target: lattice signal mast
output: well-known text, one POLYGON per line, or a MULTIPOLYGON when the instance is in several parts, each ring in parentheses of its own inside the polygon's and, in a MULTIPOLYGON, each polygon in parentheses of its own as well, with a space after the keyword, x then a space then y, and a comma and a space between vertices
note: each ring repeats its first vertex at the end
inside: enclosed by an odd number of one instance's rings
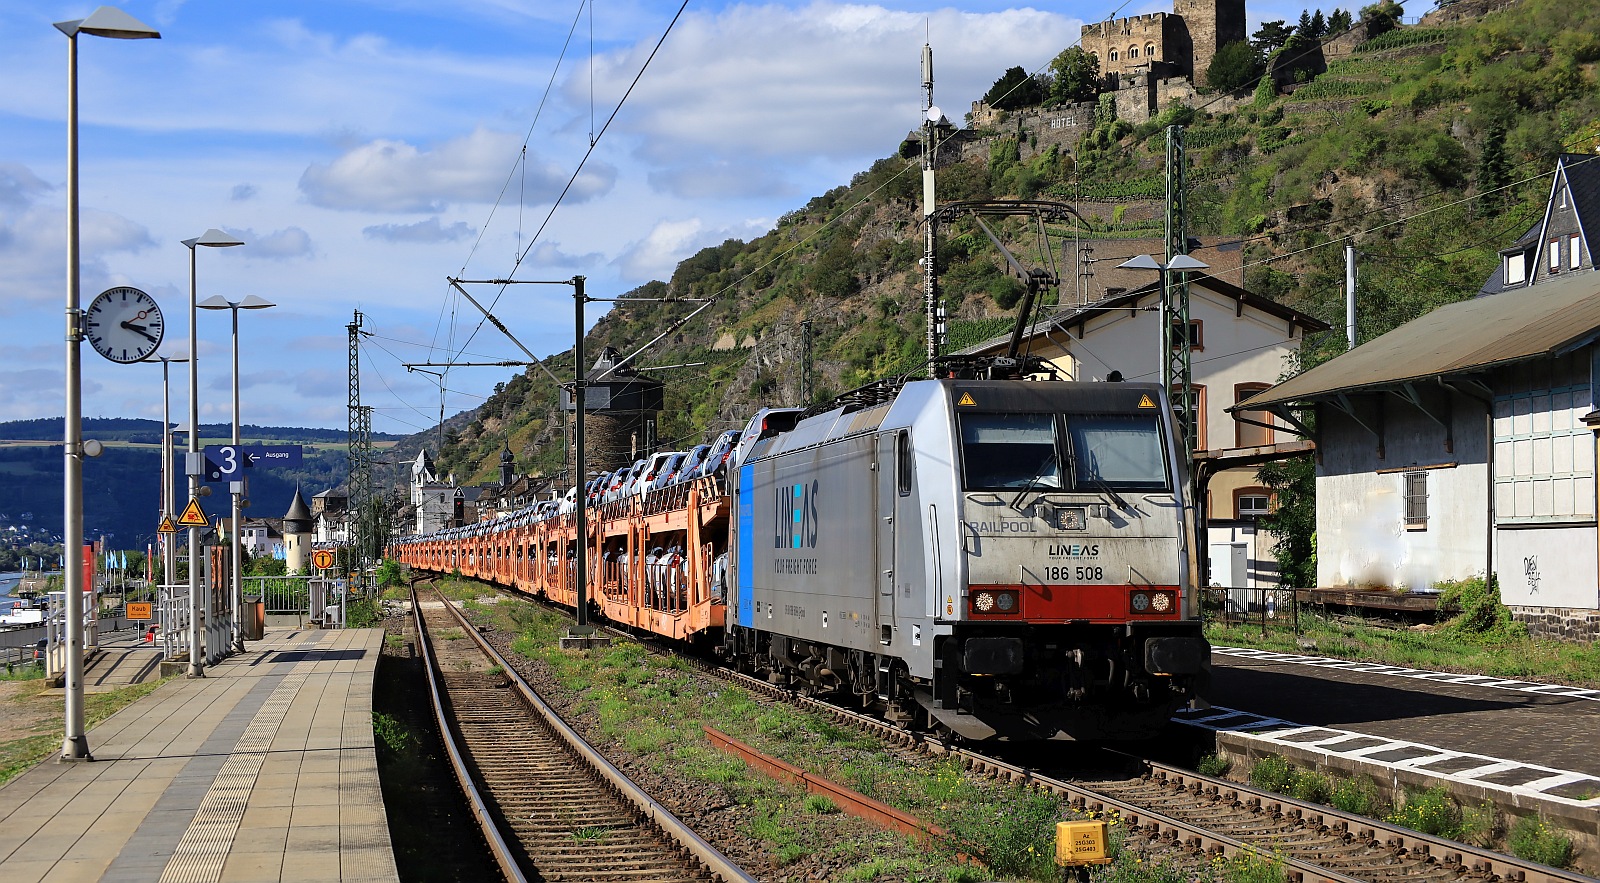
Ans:
POLYGON ((356 573, 365 575, 370 544, 370 514, 372 491, 372 476, 371 408, 361 402, 359 345, 363 315, 356 309, 352 322, 347 327, 349 342, 348 462, 349 476, 349 499, 347 503, 347 515, 356 573))

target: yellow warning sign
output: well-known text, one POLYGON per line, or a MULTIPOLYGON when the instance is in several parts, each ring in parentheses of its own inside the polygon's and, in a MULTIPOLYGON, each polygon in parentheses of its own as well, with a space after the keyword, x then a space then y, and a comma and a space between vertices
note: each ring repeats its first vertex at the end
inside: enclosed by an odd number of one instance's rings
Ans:
POLYGON ((1137 407, 1142 409, 1155 408, 1156 406, 1151 397, 1147 394, 1142 394, 1137 406, 1137 407))
POLYGON ((169 516, 164 516, 158 528, 158 533, 176 533, 177 529, 171 517, 169 516))
POLYGON ((975 406, 976 402, 970 394, 970 393, 963 392, 958 400, 957 404, 961 406, 975 406))
POLYGON ((177 522, 178 526, 203 528, 209 526, 209 522, 196 498, 191 497, 187 505, 181 514, 177 522))

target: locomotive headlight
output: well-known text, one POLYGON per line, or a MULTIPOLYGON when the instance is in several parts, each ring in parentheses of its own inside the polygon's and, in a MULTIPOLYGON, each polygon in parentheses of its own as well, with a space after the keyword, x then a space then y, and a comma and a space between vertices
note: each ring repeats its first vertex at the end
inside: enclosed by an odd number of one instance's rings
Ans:
POLYGON ((1001 612, 1009 612, 1016 608, 1016 597, 1013 593, 1007 592, 1002 592, 997 594, 996 603, 997 609, 1001 612))
POLYGON ((987 591, 978 593, 974 598, 973 603, 974 608, 978 611, 987 613, 994 609, 996 605, 996 599, 994 594, 987 591))
POLYGON ((1151 603, 1149 594, 1142 592, 1135 592, 1131 598, 1131 605, 1133 610, 1137 612, 1142 612, 1149 609, 1151 603))
POLYGON ((1169 593, 1159 592, 1154 594, 1151 600, 1151 604, 1152 608, 1155 612, 1162 613, 1168 612, 1173 606, 1173 598, 1169 593))

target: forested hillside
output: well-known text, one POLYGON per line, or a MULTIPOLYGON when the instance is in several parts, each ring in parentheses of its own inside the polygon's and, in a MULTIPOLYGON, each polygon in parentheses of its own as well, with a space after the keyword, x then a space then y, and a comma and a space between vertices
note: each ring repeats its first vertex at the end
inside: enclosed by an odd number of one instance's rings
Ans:
MULTIPOLYGON (((1229 237, 1245 249, 1245 287, 1342 326, 1343 243, 1353 241, 1361 256, 1360 338, 1368 339, 1443 303, 1474 295, 1493 268, 1497 251, 1526 231, 1543 205, 1555 156, 1600 147, 1600 98, 1594 65, 1600 58, 1600 6, 1554 0, 1522 0, 1481 16, 1435 13, 1417 27, 1392 27, 1398 6, 1389 2, 1363 11, 1363 22, 1381 13, 1391 27, 1321 73, 1281 85, 1253 76, 1306 44, 1279 22, 1280 40, 1250 50, 1241 92, 1203 92, 1195 106, 1175 106, 1138 125, 1116 117, 1115 103, 1101 96, 1090 133, 1071 152, 1037 148, 1037 133, 1006 117, 990 128, 956 134, 964 161, 942 162, 937 172, 940 201, 1007 196, 1052 198, 1077 204, 1093 222, 1080 236, 1121 238, 1158 232, 1165 126, 1183 123, 1189 158, 1190 234, 1229 237)), ((875 378, 915 369, 923 363, 918 157, 885 144, 886 159, 785 215, 765 237, 708 248, 681 263, 671 279, 648 284, 638 294, 718 300, 638 360, 640 366, 706 363, 658 374, 668 385, 661 444, 681 448, 742 420, 758 404, 795 404, 800 396, 800 322, 811 322, 815 401, 875 378)), ((449 427, 440 465, 464 481, 488 480, 508 442, 523 471, 559 470, 563 435, 551 383, 535 369, 508 381, 484 406, 449 427)), ((1021 289, 982 234, 961 224, 941 229, 938 266, 953 348, 1008 328, 1021 289)), ((587 346, 632 351, 690 313, 695 304, 618 304, 591 332, 587 346)), ((1079 99, 1047 73, 1027 93, 1032 101, 1079 99)), ((1342 348, 1342 334, 1314 340, 1308 364, 1342 348)), ((546 361, 559 376, 572 376, 570 352, 546 361)), ((1013 226, 1018 251, 1039 257, 1013 226)))

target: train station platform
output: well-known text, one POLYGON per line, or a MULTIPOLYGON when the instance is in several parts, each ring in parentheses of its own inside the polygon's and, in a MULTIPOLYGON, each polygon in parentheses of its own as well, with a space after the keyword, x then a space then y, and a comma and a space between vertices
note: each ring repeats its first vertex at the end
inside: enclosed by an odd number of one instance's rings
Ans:
POLYGON ((278 629, 241 653, 208 668, 205 679, 175 678, 91 729, 86 736, 95 762, 64 764, 49 759, 0 788, 0 878, 10 883, 37 881, 95 881, 185 883, 192 881, 397 881, 377 770, 371 715, 373 681, 383 638, 382 629, 318 630, 278 629))

